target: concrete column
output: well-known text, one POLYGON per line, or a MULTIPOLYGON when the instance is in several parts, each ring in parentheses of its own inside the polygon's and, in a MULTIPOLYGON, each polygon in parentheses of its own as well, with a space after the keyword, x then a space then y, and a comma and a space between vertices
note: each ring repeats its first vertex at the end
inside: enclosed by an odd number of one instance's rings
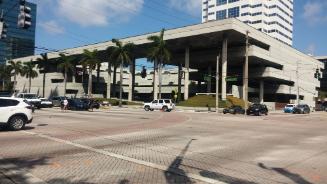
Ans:
POLYGON ((184 100, 188 100, 189 96, 189 69, 190 55, 190 51, 188 46, 185 50, 185 67, 184 71, 185 75, 184 86, 184 100))
POLYGON ((264 103, 264 82, 262 79, 260 82, 260 96, 259 94, 260 103, 264 103))
POLYGON ((154 62, 154 67, 153 82, 153 99, 156 100, 158 99, 158 73, 159 75, 158 68, 158 64, 156 60, 154 62))
POLYGON ((210 65, 208 68, 208 72, 209 80, 207 82, 207 93, 211 93, 212 91, 211 86, 212 88, 212 68, 210 65))
POLYGON ((222 48, 222 100, 226 100, 227 96, 227 85, 226 81, 227 73, 227 63, 228 57, 227 59, 228 55, 227 57, 228 51, 228 39, 226 35, 224 35, 223 43, 222 48))
POLYGON ((134 95, 135 87, 135 80, 136 74, 135 76, 136 72, 136 68, 135 70, 136 66, 136 59, 133 60, 132 69, 132 101, 134 99, 135 93, 134 95))
POLYGON ((128 96, 128 101, 132 101, 133 93, 133 75, 134 71, 133 73, 134 65, 133 67, 134 63, 134 61, 129 67, 129 81, 128 96))
POLYGON ((248 55, 249 45, 249 33, 247 30, 246 37, 246 50, 245 61, 243 67, 243 99, 245 103, 245 109, 247 109, 248 105, 248 89, 249 67, 248 68, 249 64, 249 59, 248 55))
POLYGON ((111 72, 111 65, 112 67, 110 60, 108 63, 108 72, 107 87, 107 99, 110 99, 111 97, 111 77, 112 79, 111 72))
POLYGON ((181 91, 182 83, 182 62, 179 62, 178 67, 178 92, 177 96, 178 100, 176 101, 180 102, 182 99, 181 100, 182 89, 181 91))

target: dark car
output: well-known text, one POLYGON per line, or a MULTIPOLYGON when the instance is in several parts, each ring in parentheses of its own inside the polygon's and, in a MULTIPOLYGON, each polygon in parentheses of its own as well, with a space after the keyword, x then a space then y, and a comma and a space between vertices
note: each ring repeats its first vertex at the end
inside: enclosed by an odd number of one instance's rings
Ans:
POLYGON ((298 106, 294 107, 293 112, 293 114, 309 114, 310 112, 311 111, 309 106, 305 104, 299 104, 301 105, 296 105, 298 106))
POLYGON ((60 107, 62 104, 63 100, 67 98, 68 97, 60 96, 54 96, 56 97, 52 97, 50 101, 52 101, 53 106, 58 107, 60 107))
POLYGON ((88 110, 88 105, 84 103, 81 99, 67 99, 68 101, 68 109, 71 110, 88 110))
POLYGON ((92 99, 82 98, 81 100, 87 105, 89 109, 94 109, 92 108, 99 109, 100 107, 100 103, 97 101, 92 99))
POLYGON ((246 114, 249 115, 254 115, 258 116, 263 115, 268 115, 268 109, 266 105, 262 104, 254 104, 252 105, 247 109, 246 114))
POLYGON ((223 112, 225 114, 229 113, 232 114, 245 114, 245 110, 240 106, 231 106, 231 107, 224 109, 223 112))

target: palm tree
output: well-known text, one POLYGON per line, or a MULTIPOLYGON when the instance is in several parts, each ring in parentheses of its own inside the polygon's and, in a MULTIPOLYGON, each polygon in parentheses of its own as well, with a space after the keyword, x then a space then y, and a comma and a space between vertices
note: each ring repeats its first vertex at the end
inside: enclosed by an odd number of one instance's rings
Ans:
POLYGON ((160 35, 153 35, 148 37, 148 40, 152 41, 152 46, 148 54, 148 60, 152 62, 154 62, 154 78, 153 76, 154 82, 154 99, 158 98, 156 93, 157 83, 157 75, 159 78, 159 98, 161 98, 162 78, 162 68, 165 63, 170 61, 171 55, 169 50, 168 50, 166 41, 164 39, 164 35, 165 29, 161 29, 160 35))
MULTIPOLYGON (((120 108, 122 106, 122 102, 123 82, 123 69, 124 65, 129 64, 131 63, 131 59, 132 55, 131 53, 135 45, 132 43, 126 43, 125 45, 120 41, 116 39, 113 39, 112 41, 116 46, 109 47, 109 49, 112 49, 112 53, 110 57, 110 60, 114 60, 120 63, 120 87, 119 100, 119 104, 120 108)), ((129 100, 131 100, 130 98, 129 100)))
POLYGON ((89 64, 85 61, 80 61, 80 66, 81 64, 83 72, 82 79, 82 83, 84 86, 84 81, 85 75, 88 65, 89 64))
POLYGON ((67 80, 67 76, 69 71, 73 71, 74 66, 73 63, 74 59, 73 57, 69 57, 62 53, 58 54, 60 55, 59 61, 60 59, 60 64, 58 66, 59 69, 63 70, 64 74, 64 96, 66 96, 67 80))
POLYGON ((83 58, 81 62, 86 62, 89 70, 88 88, 88 96, 91 97, 92 97, 92 73, 93 71, 96 67, 99 62, 100 62, 98 58, 98 52, 97 50, 91 51, 85 49, 83 53, 83 58))
MULTIPOLYGON (((116 69, 115 64, 110 58, 111 53, 113 52, 112 48, 108 47, 106 51, 106 54, 109 55, 109 58, 107 62, 108 62, 108 69, 107 69, 108 74, 107 93, 107 98, 110 99, 111 97, 111 71, 112 66, 114 66, 116 69)), ((114 75, 116 75, 116 71, 114 69, 114 75)))
POLYGON ((22 73, 21 75, 24 76, 29 79, 29 94, 31 91, 31 83, 32 79, 36 78, 37 76, 38 78, 38 72, 34 69, 36 65, 32 60, 29 62, 27 62, 23 64, 22 73))
POLYGON ((50 71, 49 70, 50 65, 47 53, 43 53, 42 55, 41 53, 41 58, 37 58, 37 67, 40 71, 41 72, 42 70, 43 74, 43 88, 42 93, 44 98, 45 96, 45 91, 46 77, 46 73, 50 71))
POLYGON ((0 67, 0 80, 2 80, 2 90, 5 91, 6 85, 6 81, 10 80, 12 70, 10 66, 8 66, 5 64, 1 64, 0 67))
POLYGON ((17 79, 17 75, 22 74, 22 65, 21 61, 19 61, 15 62, 11 60, 10 62, 9 60, 9 66, 13 72, 12 74, 14 77, 13 91, 15 94, 16 89, 17 79))

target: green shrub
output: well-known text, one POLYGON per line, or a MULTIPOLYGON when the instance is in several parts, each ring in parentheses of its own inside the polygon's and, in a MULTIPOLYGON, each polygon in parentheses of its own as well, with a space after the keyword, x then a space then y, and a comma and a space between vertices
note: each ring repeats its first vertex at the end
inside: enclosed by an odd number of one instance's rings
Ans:
MULTIPOLYGON (((196 96, 192 97, 185 101, 183 101, 177 104, 178 106, 193 107, 215 107, 216 105, 216 99, 215 95, 198 95, 200 96, 196 96)), ((219 102, 219 106, 220 108, 224 108, 229 106, 231 105, 229 101, 224 101, 220 100, 219 102)))

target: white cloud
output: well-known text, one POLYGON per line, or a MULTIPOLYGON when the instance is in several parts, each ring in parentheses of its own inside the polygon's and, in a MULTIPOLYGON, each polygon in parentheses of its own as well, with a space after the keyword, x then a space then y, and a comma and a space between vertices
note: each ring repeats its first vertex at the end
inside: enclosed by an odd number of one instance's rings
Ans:
POLYGON ((50 21, 45 22, 41 22, 40 21, 39 26, 42 28, 47 32, 51 34, 63 34, 65 31, 64 27, 60 26, 56 21, 52 20, 50 21))
POLYGON ((143 6, 144 0, 58 0, 58 11, 59 15, 64 17, 73 22, 83 26, 105 26, 114 21, 124 21, 128 20, 133 15, 137 13, 141 10, 143 6))
POLYGON ((199 15, 201 12, 202 7, 201 0, 169 0, 169 5, 173 8, 183 11, 184 11, 192 15, 199 15))
POLYGON ((327 2, 323 1, 308 1, 304 6, 304 11, 303 16, 310 25, 316 24, 319 23, 323 23, 327 22, 327 15, 325 9, 326 11, 327 6, 327 2))

